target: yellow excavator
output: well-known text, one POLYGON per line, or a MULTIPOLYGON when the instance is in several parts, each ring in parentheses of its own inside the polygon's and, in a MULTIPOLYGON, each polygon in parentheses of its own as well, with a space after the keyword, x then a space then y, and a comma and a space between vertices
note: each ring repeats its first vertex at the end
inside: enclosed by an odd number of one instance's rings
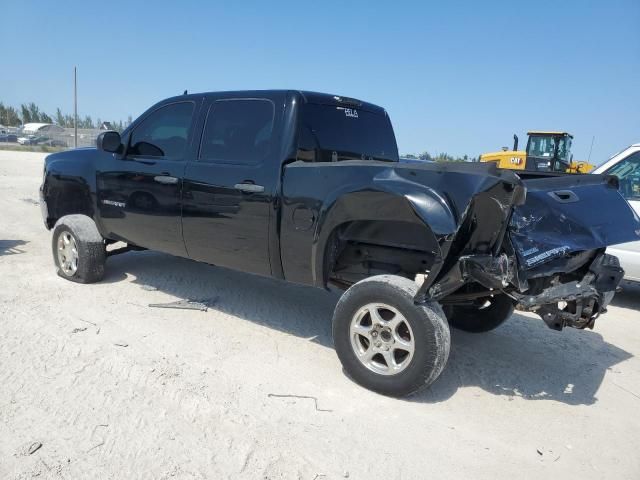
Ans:
POLYGON ((499 152, 493 152, 480 155, 480 162, 495 162, 499 168, 548 172, 587 173, 594 169, 595 165, 581 161, 574 161, 571 152, 573 136, 567 132, 553 131, 529 131, 526 151, 518 151, 518 137, 514 134, 514 143, 512 151, 505 147, 499 152))

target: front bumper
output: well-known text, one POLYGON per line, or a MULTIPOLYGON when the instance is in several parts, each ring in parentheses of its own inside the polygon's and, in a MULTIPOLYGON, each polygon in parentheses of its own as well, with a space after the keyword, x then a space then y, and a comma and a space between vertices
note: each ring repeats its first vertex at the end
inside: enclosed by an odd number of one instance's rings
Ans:
POLYGON ((49 216, 48 212, 48 208, 44 194, 42 185, 39 190, 39 199, 40 209, 44 224, 47 229, 51 229, 48 223, 49 216))
POLYGON ((624 275, 624 271, 620 266, 617 257, 600 252, 591 264, 588 271, 581 280, 576 280, 564 283, 555 282, 537 294, 531 295, 516 293, 510 293, 516 301, 516 308, 525 311, 531 311, 537 313, 551 329, 560 330, 566 326, 583 329, 592 328, 597 317, 601 314, 606 312, 606 308, 612 299, 618 286, 624 275))

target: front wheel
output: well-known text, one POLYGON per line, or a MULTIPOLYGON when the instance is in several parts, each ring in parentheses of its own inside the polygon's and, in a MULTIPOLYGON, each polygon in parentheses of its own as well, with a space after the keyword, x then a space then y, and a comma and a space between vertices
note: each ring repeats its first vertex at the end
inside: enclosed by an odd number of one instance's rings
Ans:
POLYGON ((101 280, 104 275, 105 269, 106 254, 104 241, 92 219, 84 215, 67 215, 57 221, 53 230, 52 243, 53 256, 57 272, 59 276, 68 280, 80 283, 92 283, 101 280))
POLYGON ((389 275, 380 275, 365 279, 351 286, 343 295, 336 306, 333 319, 333 338, 336 351, 348 375, 365 388, 390 396, 406 396, 433 383, 443 370, 448 358, 450 347, 450 333, 446 318, 440 306, 436 302, 416 305, 413 300, 418 288, 414 281, 401 277, 389 275))

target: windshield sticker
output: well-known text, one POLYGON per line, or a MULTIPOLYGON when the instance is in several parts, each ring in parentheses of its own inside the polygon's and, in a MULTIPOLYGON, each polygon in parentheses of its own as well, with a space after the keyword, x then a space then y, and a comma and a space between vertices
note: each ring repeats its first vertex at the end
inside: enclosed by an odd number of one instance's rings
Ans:
POLYGON ((356 109, 352 109, 346 108, 344 110, 346 118, 347 117, 358 118, 358 113, 356 109))

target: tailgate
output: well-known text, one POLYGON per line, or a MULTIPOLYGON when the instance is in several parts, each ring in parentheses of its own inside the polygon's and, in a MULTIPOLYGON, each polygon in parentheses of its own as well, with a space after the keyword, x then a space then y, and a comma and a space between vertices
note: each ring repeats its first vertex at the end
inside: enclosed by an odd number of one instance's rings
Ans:
POLYGON ((551 178, 524 179, 524 183, 527 188, 526 200, 524 205, 514 207, 509 229, 512 242, 522 269, 527 270, 538 266, 557 258, 581 251, 597 249, 616 244, 633 241, 640 239, 640 219, 627 202, 618 191, 618 178, 606 175, 564 175, 551 178))

